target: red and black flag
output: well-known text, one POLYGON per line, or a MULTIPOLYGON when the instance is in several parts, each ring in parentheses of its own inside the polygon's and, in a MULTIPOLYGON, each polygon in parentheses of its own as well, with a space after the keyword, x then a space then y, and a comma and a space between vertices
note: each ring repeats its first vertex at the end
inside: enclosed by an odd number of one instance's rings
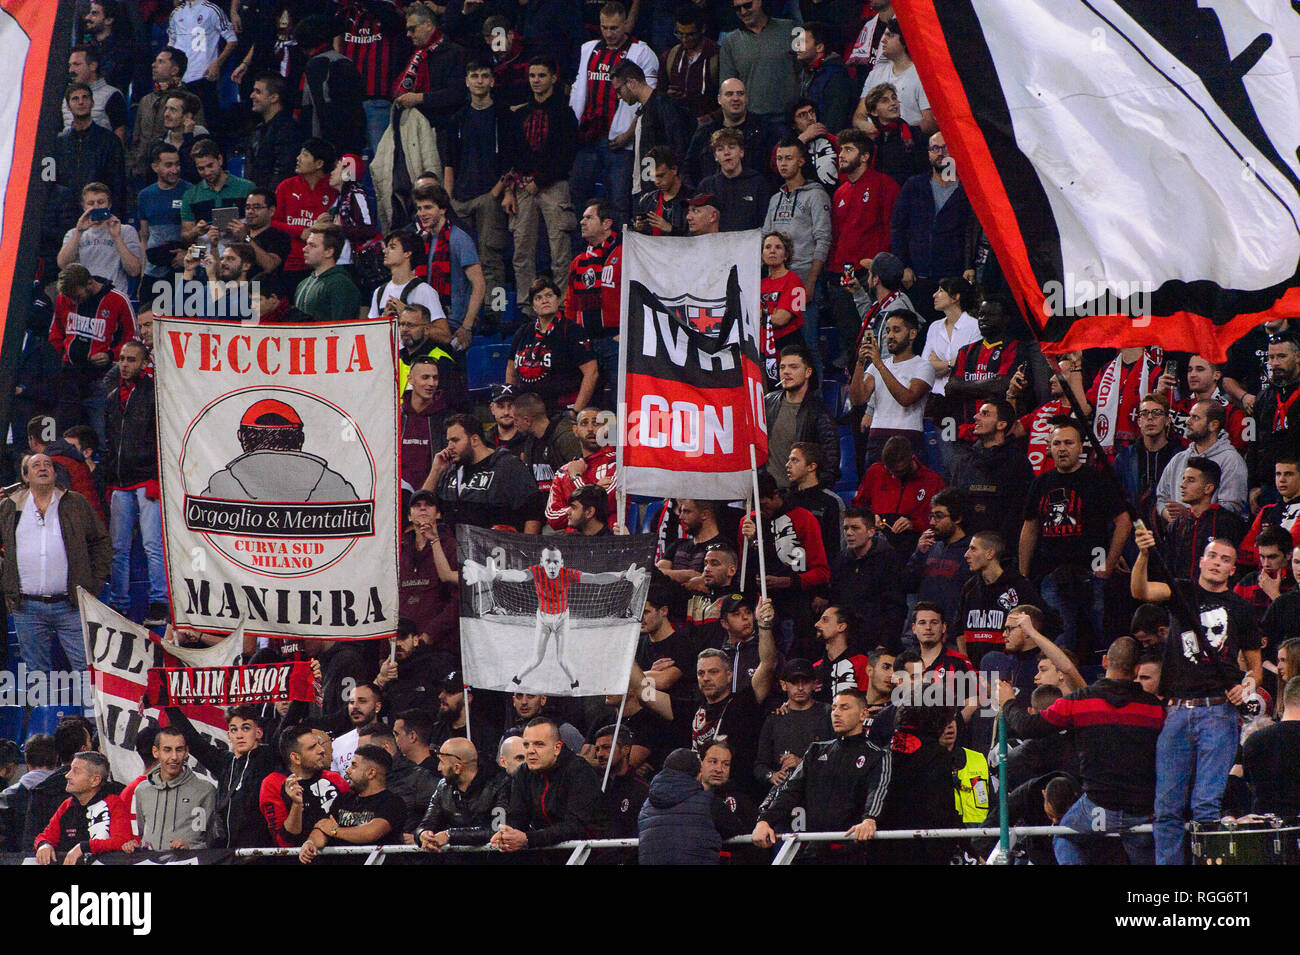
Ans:
POLYGON ((1300 315, 1300 98, 1300 10, 1285 0, 1206 4, 1190 0, 896 0, 894 8, 965 189, 1015 297, 1049 351, 1156 344, 1222 361, 1227 346, 1263 320, 1300 315))

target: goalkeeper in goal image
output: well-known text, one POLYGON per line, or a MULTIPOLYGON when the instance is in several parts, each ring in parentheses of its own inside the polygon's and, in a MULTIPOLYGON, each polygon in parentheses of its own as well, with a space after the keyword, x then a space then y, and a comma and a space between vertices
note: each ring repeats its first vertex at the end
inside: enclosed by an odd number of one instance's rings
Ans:
POLYGON ((577 689, 580 683, 565 658, 565 648, 569 625, 569 587, 573 583, 614 584, 625 579, 638 589, 647 572, 632 563, 625 571, 597 573, 578 571, 564 566, 563 556, 559 548, 543 548, 539 564, 517 570, 500 568, 490 556, 483 565, 467 558, 462 569, 462 577, 469 584, 490 585, 497 581, 516 583, 533 582, 537 600, 535 632, 535 654, 531 663, 511 679, 516 687, 543 662, 549 646, 554 643, 556 661, 570 683, 570 689, 577 689))

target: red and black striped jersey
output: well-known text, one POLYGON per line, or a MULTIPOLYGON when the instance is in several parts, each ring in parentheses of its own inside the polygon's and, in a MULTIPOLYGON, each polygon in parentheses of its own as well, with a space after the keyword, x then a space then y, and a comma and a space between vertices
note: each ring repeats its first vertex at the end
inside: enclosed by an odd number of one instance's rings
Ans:
POLYGON ((581 571, 562 567, 554 578, 548 576, 544 568, 539 565, 534 565, 528 569, 532 575, 536 589, 539 612, 554 615, 567 612, 569 608, 568 601, 569 586, 581 580, 581 571))
MULTIPOLYGON (((958 353, 953 366, 950 381, 955 382, 959 381, 975 383, 1013 374, 1018 364, 1025 360, 1022 345, 1018 340, 990 342, 981 339, 962 348, 958 353)), ((958 423, 970 422, 983 399, 976 397, 968 397, 963 399, 958 423)))
POLYGON ((615 231, 599 246, 589 247, 573 259, 570 266, 563 312, 572 320, 580 323, 590 337, 596 338, 617 333, 619 325, 621 257, 621 236, 615 231))
POLYGON ((634 41, 630 35, 619 48, 608 48, 602 43, 596 44, 583 68, 586 87, 585 104, 579 122, 579 137, 581 142, 600 141, 608 137, 610 125, 620 101, 614 90, 612 72, 627 55, 629 49, 634 41))
POLYGON ((353 62, 361 76, 366 98, 387 98, 409 55, 409 43, 405 40, 402 14, 391 0, 385 0, 369 5, 376 9, 370 9, 356 0, 344 0, 337 11, 343 26, 341 52, 353 62))

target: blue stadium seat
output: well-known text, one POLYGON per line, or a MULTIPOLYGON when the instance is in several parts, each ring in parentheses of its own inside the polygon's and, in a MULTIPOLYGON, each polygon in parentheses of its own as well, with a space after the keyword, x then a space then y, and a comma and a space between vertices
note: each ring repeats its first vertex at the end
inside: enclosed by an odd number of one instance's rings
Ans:
POLYGON ((856 491, 859 483, 859 477, 856 470, 856 458, 852 434, 847 426, 840 426, 840 477, 835 489, 837 491, 856 491))
POLYGON ((0 706, 0 739, 9 739, 21 744, 23 740, 24 707, 19 706, 0 706))
POLYGON ((485 343, 472 346, 466 354, 468 385, 469 391, 479 391, 486 390, 495 383, 504 382, 506 365, 509 355, 509 343, 485 343))
POLYGON ((841 385, 838 380, 832 379, 823 382, 821 388, 821 399, 832 415, 838 417, 841 410, 840 405, 841 385))
POLYGON ((662 499, 648 504, 643 508, 640 530, 643 533, 655 533, 657 529, 656 524, 662 509, 662 499))
POLYGON ((42 706, 32 708, 29 714, 24 738, 37 733, 53 734, 61 719, 66 716, 77 715, 83 715, 82 710, 76 707, 68 706, 42 706))
POLYGON ((246 161, 244 156, 232 156, 227 158, 226 163, 226 169, 229 175, 243 178, 246 161))

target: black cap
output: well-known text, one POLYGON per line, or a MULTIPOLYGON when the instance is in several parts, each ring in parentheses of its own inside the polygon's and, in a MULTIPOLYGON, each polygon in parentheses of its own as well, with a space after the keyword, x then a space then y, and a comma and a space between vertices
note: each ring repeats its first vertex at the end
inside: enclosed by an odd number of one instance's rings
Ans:
POLYGON ((755 608, 754 602, 750 597, 738 593, 729 595, 723 598, 720 603, 720 613, 724 616, 736 612, 742 608, 747 606, 753 612, 755 608))
POLYGON ((508 400, 513 401, 517 396, 517 391, 514 386, 506 384, 493 385, 491 393, 491 403, 508 400))
POLYGON ((814 676, 812 664, 808 660, 800 658, 796 658, 787 661, 783 669, 781 679, 790 682, 797 679, 810 679, 814 676))
POLYGON ((448 691, 454 693, 462 692, 464 688, 463 676, 459 670, 451 670, 439 682, 440 688, 448 691))
POLYGON ((697 208, 695 207, 709 206, 718 207, 718 202, 712 193, 704 192, 700 192, 688 199, 687 203, 688 207, 697 208))
POLYGON ((411 496, 408 506, 414 506, 418 504, 424 504, 436 506, 437 502, 437 496, 432 490, 426 489, 420 489, 411 496))

